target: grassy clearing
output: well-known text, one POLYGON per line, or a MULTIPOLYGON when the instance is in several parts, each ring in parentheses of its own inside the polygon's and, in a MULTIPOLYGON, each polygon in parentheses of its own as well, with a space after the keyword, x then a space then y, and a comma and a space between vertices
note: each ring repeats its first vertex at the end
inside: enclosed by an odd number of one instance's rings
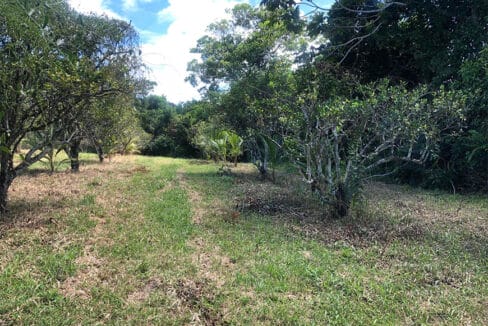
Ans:
POLYGON ((290 177, 276 184, 258 181, 251 166, 241 165, 232 176, 218 176, 216 167, 202 162, 161 158, 119 157, 100 165, 93 156, 87 156, 81 174, 59 173, 52 175, 37 172, 18 178, 12 187, 9 215, 0 224, 0 324, 92 324, 96 323, 171 324, 486 324, 488 320, 488 200, 484 197, 465 197, 379 184, 367 185, 367 204, 356 207, 351 217, 343 220, 323 220, 324 210, 290 177))

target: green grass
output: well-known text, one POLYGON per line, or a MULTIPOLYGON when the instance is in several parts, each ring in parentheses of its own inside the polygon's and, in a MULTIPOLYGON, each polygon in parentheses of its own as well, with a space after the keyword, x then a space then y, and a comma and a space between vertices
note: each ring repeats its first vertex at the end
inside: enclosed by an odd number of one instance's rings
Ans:
POLYGON ((487 230, 488 200, 481 196, 458 196, 394 186, 370 185, 367 204, 356 207, 351 217, 338 221, 323 221, 312 218, 320 207, 302 191, 287 184, 277 185, 256 181, 250 167, 241 167, 234 176, 219 176, 215 165, 197 164, 193 161, 139 157, 135 159, 121 159, 102 165, 87 163, 79 175, 57 173, 52 176, 32 175, 20 179, 17 189, 35 183, 41 194, 38 201, 31 203, 17 191, 11 200, 16 216, 9 216, 0 226, 0 324, 191 324, 287 324, 291 325, 418 324, 482 325, 488 323, 488 235, 487 230), (75 186, 65 194, 65 204, 37 214, 21 213, 21 209, 53 201, 46 188, 75 186), (257 208, 236 210, 235 205, 250 196, 260 202, 257 208), (280 200, 291 194, 299 200, 293 201, 280 200), (259 207, 279 207, 275 211, 259 207))
MULTIPOLYGON (((460 204, 467 207, 457 213, 467 215, 456 220, 452 224, 440 221, 423 233, 421 237, 400 237, 389 239, 385 242, 374 240, 361 247, 345 242, 326 243, 306 237, 286 220, 254 213, 243 215, 236 226, 218 218, 208 224, 205 237, 218 244, 224 253, 236 261, 235 269, 229 277, 228 287, 222 290, 228 298, 225 303, 238 311, 245 309, 228 320, 238 324, 242 313, 249 317, 249 324, 258 321, 289 324, 361 324, 436 323, 461 324, 470 322, 484 324, 487 316, 484 310, 488 295, 486 229, 479 234, 479 238, 472 239, 469 227, 472 219, 483 219, 484 223, 488 217, 487 199, 482 197, 465 197, 407 189, 401 189, 409 196, 416 196, 425 202, 426 209, 448 214, 458 210, 460 204), (468 224, 466 229, 459 222, 464 220, 468 224), (253 293, 247 300, 243 293, 253 293)), ((232 179, 222 179, 214 174, 211 167, 192 166, 187 169, 199 190, 207 193, 210 200, 229 199, 229 189, 236 188, 232 179)), ((406 220, 415 218, 414 214, 391 211, 391 198, 371 198, 371 205, 364 210, 360 222, 366 226, 380 219, 392 224, 392 228, 401 227, 406 220)), ((359 221, 349 219, 336 223, 342 226, 359 221)))
MULTIPOLYGON (((53 162, 54 172, 66 171, 70 169, 70 163, 69 159, 67 155, 63 150, 53 157, 53 162)), ((48 172, 50 169, 50 163, 47 158, 43 158, 30 166, 29 169, 32 172, 41 172, 43 171, 48 172)), ((79 157, 80 165, 87 165, 96 164, 98 161, 98 155, 91 153, 80 153, 79 157)), ((22 161, 20 155, 15 155, 14 160, 16 163, 22 161)))

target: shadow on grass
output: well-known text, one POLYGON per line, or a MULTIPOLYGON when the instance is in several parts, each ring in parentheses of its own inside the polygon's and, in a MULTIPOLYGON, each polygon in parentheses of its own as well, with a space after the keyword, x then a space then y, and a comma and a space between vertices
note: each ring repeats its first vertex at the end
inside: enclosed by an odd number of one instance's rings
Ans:
MULTIPOLYGON (((257 172, 251 169, 236 169, 229 175, 222 177, 216 172, 187 172, 192 179, 207 187, 210 182, 220 188, 218 196, 227 199, 227 207, 239 212, 241 217, 251 214, 269 220, 278 225, 284 225, 290 229, 301 234, 310 239, 319 241, 328 245, 343 243, 359 248, 367 248, 373 246, 388 246, 391 242, 414 243, 440 248, 448 254, 454 252, 471 254, 475 259, 488 259, 488 235, 482 230, 476 234, 470 233, 471 225, 466 227, 459 220, 451 219, 442 220, 442 211, 435 212, 441 217, 436 220, 424 220, 425 212, 416 214, 418 207, 407 200, 405 204, 394 197, 385 207, 378 204, 379 200, 385 200, 380 192, 376 193, 376 187, 366 189, 369 193, 367 200, 355 204, 348 217, 341 219, 332 219, 326 205, 322 205, 318 199, 313 197, 306 186, 296 175, 285 173, 277 174, 277 181, 262 180, 257 172), (456 240, 450 241, 453 236, 456 240)), ((421 202, 425 210, 439 210, 439 207, 429 207, 430 203, 421 202)))
POLYGON ((213 163, 213 161, 201 159, 190 159, 192 160, 188 160, 188 164, 193 165, 208 165, 213 163))
POLYGON ((30 201, 28 200, 20 200, 10 201, 8 205, 8 210, 0 219, 0 231, 5 231, 14 228, 19 228, 36 229, 51 224, 56 223, 55 219, 49 212, 54 212, 67 206, 68 202, 66 198, 57 198, 59 199, 41 200, 30 201))

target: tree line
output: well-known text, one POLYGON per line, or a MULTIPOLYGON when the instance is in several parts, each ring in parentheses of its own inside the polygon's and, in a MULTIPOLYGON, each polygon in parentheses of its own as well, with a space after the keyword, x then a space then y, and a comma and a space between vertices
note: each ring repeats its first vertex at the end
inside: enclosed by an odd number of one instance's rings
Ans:
POLYGON ((268 0, 256 8, 243 4, 234 8, 229 19, 213 23, 193 50, 202 57, 189 63, 187 80, 200 90, 203 98, 199 105, 207 109, 207 120, 200 123, 232 130, 243 138, 247 158, 255 163, 264 178, 268 176, 269 167, 283 160, 294 165, 315 194, 338 216, 346 215, 354 197, 359 193, 364 180, 386 177, 402 182, 454 191, 484 191, 488 190, 487 75, 487 31, 488 3, 477 1, 406 1, 344 0, 336 1, 331 8, 322 8, 313 1, 268 0))
POLYGON ((242 160, 253 162, 263 178, 274 178, 273 168, 281 163, 293 164, 311 189, 328 207, 333 216, 345 216, 365 180, 385 177, 402 182, 457 191, 488 191, 488 94, 487 3, 480 1, 420 1, 338 0, 329 8, 322 8, 313 1, 265 0, 257 8, 242 3, 231 9, 229 18, 211 24, 192 50, 201 57, 189 63, 187 81, 199 89, 203 99, 175 105, 168 102, 164 96, 147 95, 152 85, 145 78, 135 30, 129 23, 104 17, 76 13, 61 1, 6 0, 0 4, 0 54, 2 58, 0 111, 1 131, 0 208, 5 211, 8 188, 15 177, 33 163, 60 150, 66 151, 75 172, 79 167, 78 154, 83 144, 98 153, 101 161, 107 153, 137 150, 143 154, 185 157, 205 157, 224 162, 242 160), (15 153, 23 146, 20 163, 14 164, 15 153))

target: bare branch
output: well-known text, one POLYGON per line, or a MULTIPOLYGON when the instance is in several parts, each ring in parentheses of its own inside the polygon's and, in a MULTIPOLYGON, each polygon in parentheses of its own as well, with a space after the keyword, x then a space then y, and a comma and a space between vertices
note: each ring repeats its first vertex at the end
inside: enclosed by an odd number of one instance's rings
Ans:
POLYGON ((342 64, 348 56, 352 50, 361 44, 363 40, 369 37, 377 32, 382 25, 381 23, 377 25, 373 31, 367 34, 353 39, 347 42, 348 43, 353 42, 351 41, 356 41, 355 44, 348 49, 341 60, 340 60, 339 64, 342 64))

